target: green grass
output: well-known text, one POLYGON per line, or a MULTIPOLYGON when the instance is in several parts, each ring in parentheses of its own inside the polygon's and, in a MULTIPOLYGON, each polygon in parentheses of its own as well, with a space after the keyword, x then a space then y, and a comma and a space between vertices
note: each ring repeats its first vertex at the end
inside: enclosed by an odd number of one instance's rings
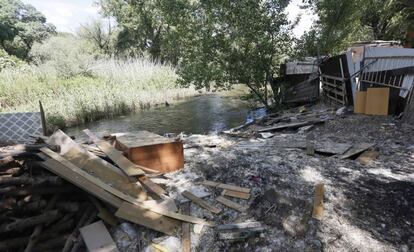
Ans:
POLYGON ((133 60, 121 62, 113 60, 93 62, 89 74, 76 76, 69 78, 61 78, 52 67, 46 65, 36 66, 27 66, 16 69, 5 69, 0 72, 0 112, 39 111, 38 101, 41 100, 47 117, 48 123, 55 127, 63 128, 105 118, 109 118, 130 113, 139 110, 180 99, 197 94, 195 90, 191 88, 182 89, 176 85, 177 76, 174 69, 167 65, 156 64, 145 60, 133 60))

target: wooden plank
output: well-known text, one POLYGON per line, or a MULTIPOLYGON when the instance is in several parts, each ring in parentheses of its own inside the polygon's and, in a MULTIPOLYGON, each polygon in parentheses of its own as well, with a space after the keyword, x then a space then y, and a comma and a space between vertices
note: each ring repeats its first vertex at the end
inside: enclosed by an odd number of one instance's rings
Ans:
MULTIPOLYGON (((143 207, 141 208, 146 209, 163 215, 172 218, 179 220, 196 224, 202 224, 208 226, 214 226, 215 224, 214 222, 210 222, 203 219, 187 215, 185 215, 169 211, 165 211, 165 210, 158 207, 154 207, 150 208, 143 207)), ((125 202, 121 205, 121 208, 117 210, 119 211, 123 211, 128 208, 133 209, 134 209, 141 206, 139 206, 130 204, 131 203, 125 202)))
POLYGON ((63 164, 55 160, 49 158, 43 154, 38 154, 44 161, 40 163, 42 166, 51 172, 63 178, 73 184, 79 187, 97 197, 115 207, 120 207, 122 203, 122 200, 98 186, 95 183, 96 178, 89 174, 79 169, 73 170, 69 167, 67 167, 63 164))
MULTIPOLYGON (((191 236, 190 223, 184 222, 182 224, 182 247, 183 247, 182 251, 185 252, 191 252, 191 236)), ((192 213, 190 212, 191 206, 191 202, 187 202, 181 205, 182 210, 182 214, 190 215, 192 213)))
POLYGON ((374 146, 376 144, 366 143, 360 143, 354 145, 347 151, 343 154, 339 156, 340 159, 344 159, 349 158, 358 154, 374 146))
MULTIPOLYGON (((63 157, 47 148, 41 148, 40 150, 47 155, 62 164, 67 169, 65 170, 70 170, 72 171, 71 175, 76 174, 77 174, 76 178, 79 178, 79 176, 82 176, 88 179, 90 183, 94 184, 99 187, 112 194, 122 199, 132 203, 135 204, 139 204, 140 202, 136 199, 127 194, 123 193, 125 192, 120 191, 96 177, 86 172, 73 164, 63 157)), ((69 178, 65 177, 65 178, 69 179, 73 178, 69 178)), ((99 198, 99 195, 95 195, 98 196, 99 198)))
POLYGON ((250 193, 250 188, 245 188, 233 185, 226 184, 218 182, 205 180, 205 181, 202 182, 203 185, 210 186, 218 188, 224 189, 241 192, 246 193, 250 193))
POLYGON ((141 203, 142 206, 148 208, 158 207, 162 208, 166 211, 178 212, 178 209, 173 199, 167 199, 165 200, 148 200, 141 203))
POLYGON ((305 126, 310 125, 321 123, 325 123, 323 122, 325 121, 318 119, 314 120, 308 121, 297 122, 285 124, 278 125, 271 127, 266 128, 258 130, 258 132, 263 132, 279 130, 290 128, 297 128, 305 126))
POLYGON ((158 185, 152 182, 149 178, 145 176, 142 176, 137 179, 149 190, 149 191, 156 194, 160 196, 165 195, 166 193, 164 189, 158 185))
POLYGON ((369 115, 388 115, 389 98, 390 94, 390 88, 368 88, 367 91, 366 104, 365 109, 365 113, 369 115))
POLYGON ((247 200, 250 198, 250 194, 248 193, 241 192, 229 190, 223 190, 222 195, 225 196, 233 197, 247 200))
POLYGON ((172 218, 166 217, 161 214, 156 213, 144 208, 137 205, 131 205, 123 204, 118 210, 115 214, 118 217, 149 228, 163 233, 169 235, 175 235, 181 224, 181 222, 177 220, 172 218))
POLYGON ((323 205, 324 189, 324 185, 322 184, 318 184, 315 188, 314 205, 313 210, 312 217, 318 220, 321 220, 323 217, 324 208, 323 205))
POLYGON ((99 221, 80 228, 80 232, 87 248, 89 252, 118 252, 116 245, 105 226, 102 221, 99 221))
POLYGON ((101 180, 112 187, 125 194, 128 195, 136 200, 141 202, 147 200, 147 195, 138 184, 131 182, 128 177, 124 174, 119 174, 101 165, 97 159, 102 159, 98 157, 92 159, 77 148, 70 148, 63 157, 78 167, 88 172, 88 173, 92 173, 101 180))
POLYGON ((226 198, 222 196, 220 196, 216 198, 217 201, 226 206, 240 212, 244 212, 246 209, 247 208, 243 206, 226 198))
POLYGON ((63 157, 76 166, 89 173, 93 173, 98 178, 107 184, 109 184, 114 188, 140 201, 146 200, 147 196, 138 183, 131 183, 130 178, 119 169, 106 161, 84 149, 63 132, 58 130, 48 139, 47 143, 61 146, 60 147, 60 153, 63 157))
POLYGON ((87 129, 83 130, 83 131, 101 150, 102 151, 129 176, 140 176, 145 175, 145 172, 139 168, 133 163, 129 160, 119 151, 115 149, 112 145, 105 141, 103 141, 97 138, 90 130, 87 129))
POLYGON ((367 165, 369 164, 379 156, 379 152, 377 151, 371 150, 367 150, 363 152, 356 160, 361 163, 365 165, 367 165))
POLYGON ((201 207, 206 209, 216 214, 217 214, 221 212, 221 209, 215 207, 208 202, 198 197, 190 192, 186 190, 181 193, 182 195, 193 202, 201 207))

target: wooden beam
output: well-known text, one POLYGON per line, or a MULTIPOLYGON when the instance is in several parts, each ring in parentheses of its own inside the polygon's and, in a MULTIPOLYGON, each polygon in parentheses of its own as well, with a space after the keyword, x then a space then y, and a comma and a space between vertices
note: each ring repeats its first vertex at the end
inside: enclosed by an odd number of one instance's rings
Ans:
POLYGON ((222 204, 239 212, 244 212, 246 209, 247 208, 243 206, 226 198, 222 196, 220 196, 215 199, 222 204))
POLYGON ((132 183, 130 178, 118 168, 108 162, 84 149, 63 132, 58 130, 48 139, 47 143, 53 143, 60 146, 60 155, 64 157, 68 161, 77 167, 91 174, 112 187, 132 197, 141 202, 147 199, 147 196, 139 183, 132 183))
MULTIPOLYGON (((42 158, 46 160, 40 163, 43 167, 68 181, 73 184, 94 195, 104 201, 115 207, 120 207, 122 203, 122 200, 105 190, 101 187, 97 185, 96 178, 89 174, 72 165, 70 165, 63 160, 63 158, 59 161, 49 158, 43 154, 37 154, 42 158)), ((53 151, 47 149, 42 151, 46 153, 53 151)), ((53 152, 56 156, 57 154, 53 152)), ((97 183, 99 184, 103 182, 97 183)))
POLYGON ((360 143, 354 145, 348 150, 343 154, 339 156, 340 159, 344 159, 349 158, 353 156, 363 152, 368 149, 374 146, 376 144, 366 143, 360 143))
POLYGON ((225 196, 233 197, 247 200, 250 198, 250 194, 248 193, 241 192, 229 190, 223 190, 222 195, 225 196))
POLYGON ((324 188, 324 184, 317 184, 315 188, 314 205, 313 210, 312 217, 318 220, 321 220, 323 217, 324 208, 323 206, 324 188))
POLYGON ((133 163, 129 160, 119 151, 117 149, 107 142, 99 139, 90 131, 90 130, 86 129, 82 131, 100 148, 102 152, 103 152, 116 164, 120 167, 119 168, 129 176, 140 176, 145 175, 145 172, 139 168, 133 163))
POLYGON ((206 209, 216 214, 220 213, 221 211, 222 210, 216 207, 215 207, 208 202, 198 197, 190 192, 186 190, 181 193, 184 197, 190 200, 201 207, 206 209))
POLYGON ((165 190, 161 187, 153 182, 152 181, 152 180, 145 176, 140 176, 142 177, 138 177, 139 182, 141 182, 150 192, 154 193, 159 196, 162 196, 166 194, 165 190))
MULTIPOLYGON (((208 226, 214 226, 215 224, 214 222, 210 222, 203 219, 187 215, 185 215, 169 211, 167 211, 163 208, 155 207, 148 208, 137 205, 133 205, 127 202, 124 202, 121 206, 121 208, 117 210, 123 212, 124 212, 127 208, 136 209, 140 207, 146 210, 149 210, 162 215, 179 220, 196 224, 202 224, 208 226)), ((118 212, 114 214, 117 215, 118 212)))
MULTIPOLYGON (((191 236, 190 223, 186 222, 183 222, 182 225, 182 247, 183 247, 182 251, 185 252, 191 252, 191 236)), ((186 202, 181 205, 182 209, 182 214, 190 215, 191 207, 191 202, 186 202)))
POLYGON ((132 222, 149 228, 163 233, 169 235, 174 235, 179 228, 181 224, 181 222, 177 220, 172 218, 166 217, 160 214, 158 214, 136 205, 132 206, 122 205, 115 214, 118 217, 132 222))
POLYGON ((205 181, 202 182, 203 185, 210 186, 218 188, 224 189, 241 192, 248 193, 250 193, 250 188, 245 188, 237 186, 226 184, 225 184, 218 182, 205 180, 205 181))

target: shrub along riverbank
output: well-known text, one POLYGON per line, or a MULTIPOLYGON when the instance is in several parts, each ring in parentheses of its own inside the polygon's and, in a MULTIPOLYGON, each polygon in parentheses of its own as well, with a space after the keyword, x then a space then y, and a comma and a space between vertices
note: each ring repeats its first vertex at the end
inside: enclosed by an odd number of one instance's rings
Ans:
POLYGON ((96 120, 126 114, 142 109, 191 96, 196 95, 197 91, 191 88, 180 88, 176 83, 177 77, 175 70, 171 66, 153 63, 147 60, 137 60, 119 61, 107 59, 89 62, 86 73, 73 75, 69 77, 64 77, 58 72, 61 68, 47 64, 37 65, 26 65, 16 68, 7 68, 0 71, 0 112, 40 111, 38 101, 42 101, 49 125, 62 128, 96 120))

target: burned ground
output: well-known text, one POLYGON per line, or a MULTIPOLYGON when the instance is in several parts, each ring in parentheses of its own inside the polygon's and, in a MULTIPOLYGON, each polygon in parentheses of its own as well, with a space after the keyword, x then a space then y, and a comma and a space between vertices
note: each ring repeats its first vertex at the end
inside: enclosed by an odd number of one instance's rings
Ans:
POLYGON ((217 240, 213 230, 204 230, 194 245, 201 251, 322 251, 409 251, 414 249, 414 141, 413 127, 392 118, 355 115, 347 115, 343 118, 334 116, 324 124, 318 126, 308 133, 302 134, 288 130, 275 133, 274 137, 269 139, 228 137, 223 135, 219 136, 208 136, 194 135, 184 140, 191 149, 186 149, 186 166, 184 172, 190 171, 208 179, 252 188, 252 197, 249 201, 237 200, 241 204, 250 206, 245 215, 226 208, 225 213, 211 218, 219 224, 251 220, 258 220, 267 225, 267 231, 258 237, 231 243, 217 240), (378 158, 366 166, 353 159, 340 159, 336 157, 317 154, 313 156, 306 155, 306 150, 294 148, 284 148, 289 144, 304 140, 309 137, 318 140, 331 140, 335 142, 353 144, 363 142, 375 143, 375 148, 380 154, 378 158), (314 186, 318 183, 325 183, 325 210, 324 217, 321 222, 311 218, 313 202, 314 186))

